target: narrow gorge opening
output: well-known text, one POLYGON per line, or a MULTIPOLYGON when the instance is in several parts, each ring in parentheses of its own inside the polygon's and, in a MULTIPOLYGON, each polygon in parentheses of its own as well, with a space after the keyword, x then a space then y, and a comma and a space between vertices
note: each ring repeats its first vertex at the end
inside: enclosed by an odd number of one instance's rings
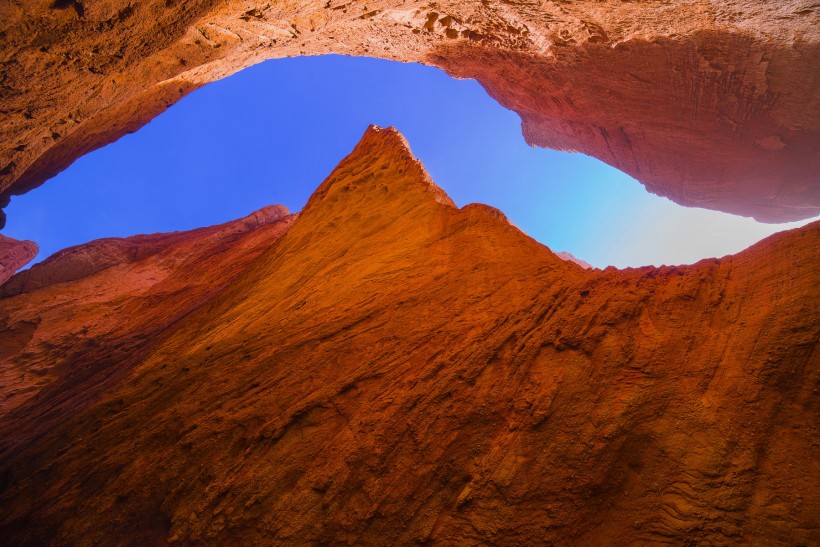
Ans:
POLYGON ((99 238, 189 229, 233 220, 272 203, 280 203, 297 212, 326 175, 350 152, 368 123, 398 127, 435 180, 460 207, 476 201, 500 208, 517 227, 557 252, 566 251, 596 267, 680 264, 737 252, 770 234, 810 222, 773 225, 714 211, 686 208, 648 193, 635 179, 589 156, 528 147, 521 135, 519 115, 498 105, 474 80, 455 80, 436 68, 365 58, 326 56, 267 61, 197 90, 137 132, 83 157, 45 186, 11 200, 4 236, 37 241, 40 246, 38 261, 63 248, 99 238))
POLYGON ((596 266, 686 263, 734 252, 774 231, 790 228, 675 205, 702 207, 776 223, 820 216, 820 29, 816 10, 805 1, 618 0, 435 2, 234 2, 230 0, 52 1, 0 2, 0 96, 3 138, 0 153, 0 208, 14 203, 0 219, 0 535, 8 545, 88 544, 195 545, 364 544, 368 545, 535 544, 587 545, 706 544, 820 545, 820 431, 817 427, 820 324, 820 221, 776 234, 737 254, 684 266, 584 270, 547 250, 568 251, 596 266), (80 244, 8 279, 38 252, 34 242, 43 257, 69 245, 80 244), (431 67, 323 55, 342 54, 424 64, 431 67))

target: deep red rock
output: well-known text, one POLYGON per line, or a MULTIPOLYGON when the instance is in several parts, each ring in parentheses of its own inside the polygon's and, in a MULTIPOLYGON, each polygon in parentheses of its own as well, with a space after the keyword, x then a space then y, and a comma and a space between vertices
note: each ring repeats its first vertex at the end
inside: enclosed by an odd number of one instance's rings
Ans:
POLYGON ((287 208, 281 205, 270 205, 243 218, 220 225, 189 231, 135 236, 126 238, 105 238, 59 251, 42 262, 15 276, 0 288, 0 298, 27 292, 54 284, 80 279, 114 266, 140 261, 182 243, 200 239, 204 239, 212 245, 237 238, 241 234, 254 230, 262 226, 281 220, 289 215, 287 208))
POLYGON ((34 259, 39 251, 38 246, 34 242, 26 240, 20 241, 0 234, 0 290, 2 290, 2 285, 18 270, 34 259))
POLYGON ((132 362, 162 337, 162 333, 180 319, 208 302, 234 280, 247 264, 282 235, 298 216, 289 214, 283 205, 271 205, 237 220, 220 225, 188 231, 97 240, 60 251, 37 265, 12 277, 0 290, 0 327, 6 327, 0 338, 0 417, 20 406, 63 375, 84 381, 89 374, 101 384, 87 387, 81 398, 106 388, 101 378, 117 373, 107 364, 132 362), (105 364, 102 371, 92 367, 95 358, 105 364))

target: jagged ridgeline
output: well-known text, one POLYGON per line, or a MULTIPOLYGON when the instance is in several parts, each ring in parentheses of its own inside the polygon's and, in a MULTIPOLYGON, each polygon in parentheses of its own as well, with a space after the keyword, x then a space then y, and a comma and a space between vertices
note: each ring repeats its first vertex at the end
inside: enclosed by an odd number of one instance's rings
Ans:
POLYGON ((435 543, 625 545, 636 543, 811 544, 818 540, 817 336, 820 223, 776 235, 735 256, 682 267, 591 270, 562 259, 509 224, 501 211, 477 203, 459 209, 431 180, 397 131, 371 127, 296 216, 276 206, 231 223, 188 232, 93 242, 64 251, 10 280, 0 307, 0 542, 7 544, 181 544, 435 543))

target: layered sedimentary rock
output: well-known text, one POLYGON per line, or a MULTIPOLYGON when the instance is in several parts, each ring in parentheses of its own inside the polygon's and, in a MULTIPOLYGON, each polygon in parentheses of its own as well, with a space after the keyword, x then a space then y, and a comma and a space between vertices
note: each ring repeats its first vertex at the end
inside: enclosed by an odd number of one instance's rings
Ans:
POLYGON ((160 252, 0 300, 0 320, 15 328, 2 330, 2 396, 5 405, 0 430, 0 537, 10 544, 182 543, 247 544, 361 543, 630 544, 638 542, 812 544, 820 540, 817 324, 820 222, 772 237, 737 255, 681 267, 587 270, 560 258, 513 227, 497 209, 475 204, 458 209, 431 181, 395 130, 371 128, 351 155, 322 183, 298 218, 290 216, 228 241, 184 234, 160 252), (14 389, 30 377, 25 394, 14 389))
POLYGON ((7 237, 0 234, 0 286, 18 270, 34 259, 40 249, 34 242, 25 240, 22 241, 7 237))
MULTIPOLYGON (((228 0, 150 0, 127 4, 110 0, 56 0, 52 3, 23 0, 0 5, 0 110, 0 195, 25 192, 67 166, 77 157, 141 126, 191 90, 262 60, 289 56, 337 53, 425 63, 440 67, 458 78, 475 78, 503 105, 521 114, 525 139, 534 145, 585 152, 631 174, 652 191, 682 204, 721 210, 774 222, 807 218, 820 213, 820 71, 818 6, 806 1, 701 0, 660 2, 636 2, 588 0, 535 2, 506 0, 423 2, 405 0, 268 2, 228 0)), ((446 123, 446 103, 437 115, 446 123)))

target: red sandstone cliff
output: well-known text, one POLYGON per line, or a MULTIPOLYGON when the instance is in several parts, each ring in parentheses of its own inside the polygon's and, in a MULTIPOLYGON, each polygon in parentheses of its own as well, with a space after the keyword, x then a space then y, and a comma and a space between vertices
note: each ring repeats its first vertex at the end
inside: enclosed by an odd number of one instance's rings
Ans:
POLYGON ((0 535, 5 543, 209 543, 229 544, 382 543, 457 543, 623 545, 632 543, 813 544, 819 540, 818 297, 820 222, 772 237, 737 255, 690 266, 599 271, 578 269, 516 229, 497 210, 476 204, 459 209, 431 181, 395 130, 372 128, 315 193, 304 211, 229 240, 181 233, 160 252, 0 300, 0 321, 13 327, 0 332, 3 414, 0 432, 0 535))
POLYGON ((371 56, 436 65, 456 77, 477 79, 501 104, 521 114, 525 139, 535 145, 588 153, 634 176, 651 191, 685 205, 717 209, 773 222, 809 218, 820 213, 820 30, 817 5, 801 0, 674 0, 662 2, 607 0, 544 1, 503 0, 419 2, 414 0, 260 2, 241 0, 146 0, 128 3, 111 0, 21 0, 0 3, 0 206, 10 194, 28 191, 70 164, 76 158, 138 128, 193 89, 266 59, 331 53, 371 56))

